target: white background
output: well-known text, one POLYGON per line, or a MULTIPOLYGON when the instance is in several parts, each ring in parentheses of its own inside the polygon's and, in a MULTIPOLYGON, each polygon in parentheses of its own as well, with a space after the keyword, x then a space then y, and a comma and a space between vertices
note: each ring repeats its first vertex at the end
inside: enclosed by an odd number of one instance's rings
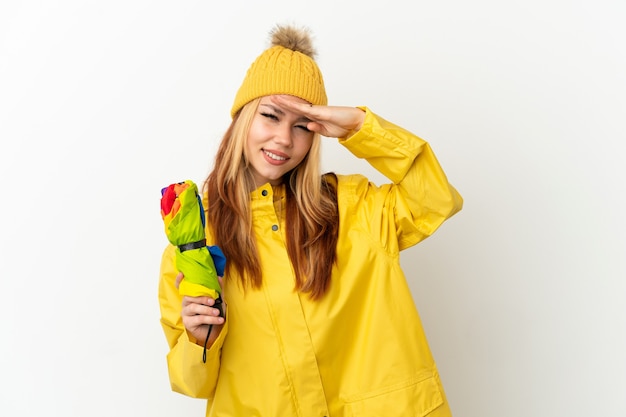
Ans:
MULTIPOLYGON (((128 0, 124 1, 4 1, 0 7, 1 273, 0 416, 201 416, 205 403, 170 392, 165 360, 167 346, 158 321, 157 284, 160 255, 166 241, 159 212, 160 187, 186 178, 201 182, 210 169, 216 144, 229 123, 230 104, 248 66, 267 45, 267 33, 275 23, 298 23, 312 28, 331 104, 361 105, 429 140, 451 180, 465 197, 465 208, 430 239, 404 253, 403 261, 456 417, 626 416, 626 235, 623 143, 626 138, 626 5, 622 0, 428 1, 273 1, 245 2, 128 0)), ((324 148, 324 168, 341 173, 363 172, 379 183, 378 175, 328 138, 324 148)))

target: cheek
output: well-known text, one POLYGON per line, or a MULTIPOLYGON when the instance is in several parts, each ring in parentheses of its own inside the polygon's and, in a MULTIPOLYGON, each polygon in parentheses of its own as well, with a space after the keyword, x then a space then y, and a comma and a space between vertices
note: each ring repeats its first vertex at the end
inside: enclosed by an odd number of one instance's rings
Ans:
POLYGON ((247 143, 249 144, 255 142, 255 138, 259 137, 260 133, 259 132, 258 124, 252 123, 249 129, 247 136, 247 143))
POLYGON ((312 139, 303 139, 297 143, 294 155, 295 157, 297 154, 298 163, 302 161, 307 154, 311 148, 312 144, 312 139))
POLYGON ((246 144, 247 148, 250 149, 257 147, 263 141, 264 135, 264 131, 262 127, 257 123, 253 123, 250 127, 247 135, 246 144))

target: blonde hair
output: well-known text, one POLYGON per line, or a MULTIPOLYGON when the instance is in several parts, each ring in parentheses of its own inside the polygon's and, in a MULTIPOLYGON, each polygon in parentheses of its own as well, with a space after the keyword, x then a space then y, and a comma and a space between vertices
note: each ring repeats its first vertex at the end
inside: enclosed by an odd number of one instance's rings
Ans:
MULTIPOLYGON (((309 151, 301 163, 282 178, 286 188, 286 223, 287 249, 296 277, 296 290, 308 293, 314 299, 320 299, 328 289, 332 268, 335 262, 339 222, 336 193, 336 177, 332 174, 320 175, 321 141, 319 134, 315 134, 309 151)), ((233 271, 239 275, 244 287, 260 288, 262 284, 262 272, 255 237, 252 231, 252 219, 250 205, 250 190, 255 187, 246 155, 246 143, 249 129, 260 102, 259 97, 245 105, 235 116, 223 138, 216 154, 214 168, 206 180, 204 187, 208 195, 207 218, 216 240, 228 260, 226 275, 233 271)))

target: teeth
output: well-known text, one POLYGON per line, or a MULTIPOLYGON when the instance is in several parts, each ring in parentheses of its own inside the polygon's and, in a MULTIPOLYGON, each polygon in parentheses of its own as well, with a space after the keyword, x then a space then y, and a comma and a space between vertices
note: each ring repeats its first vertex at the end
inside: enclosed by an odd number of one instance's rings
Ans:
POLYGON ((272 159, 279 161, 285 161, 287 158, 276 155, 271 152, 267 151, 264 151, 266 155, 272 159))

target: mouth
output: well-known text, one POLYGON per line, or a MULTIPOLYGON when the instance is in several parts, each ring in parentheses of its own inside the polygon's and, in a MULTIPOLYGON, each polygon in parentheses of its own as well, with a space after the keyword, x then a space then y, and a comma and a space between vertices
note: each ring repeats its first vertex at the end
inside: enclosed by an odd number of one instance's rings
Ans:
POLYGON ((263 149, 263 153, 264 153, 266 157, 274 161, 279 162, 283 162, 290 158, 288 158, 288 157, 276 154, 276 153, 263 149))

